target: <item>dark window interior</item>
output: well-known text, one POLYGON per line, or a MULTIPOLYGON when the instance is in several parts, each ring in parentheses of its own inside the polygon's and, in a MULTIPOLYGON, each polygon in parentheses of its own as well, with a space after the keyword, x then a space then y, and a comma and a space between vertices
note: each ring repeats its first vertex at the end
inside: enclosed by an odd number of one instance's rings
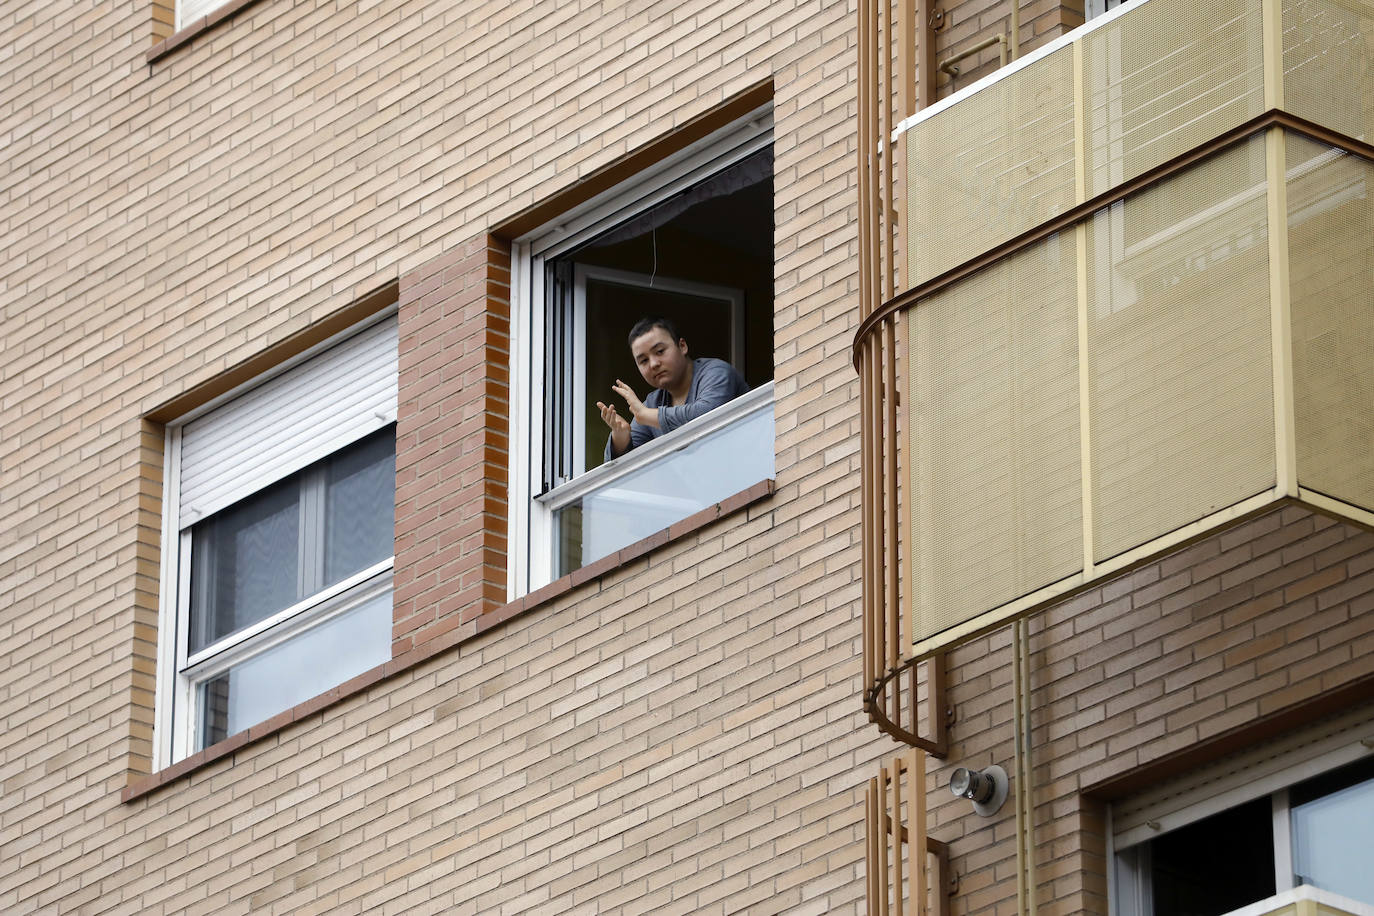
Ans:
POLYGON ((1272 809, 1269 795, 1163 835, 1151 842, 1151 884, 1154 913, 1175 916, 1218 916, 1275 894, 1274 856, 1272 834, 1272 809))
POLYGON ((546 263, 546 444, 544 485, 546 489, 600 464, 608 431, 595 406, 597 399, 613 403, 625 414, 624 402, 610 390, 616 378, 628 382, 642 399, 650 393, 631 357, 626 335, 638 318, 659 315, 673 320, 688 343, 690 357, 710 356, 733 362, 753 388, 773 377, 773 208, 772 147, 750 155, 546 263), (586 333, 583 353, 575 353, 575 296, 580 276, 585 290, 586 333), (585 467, 575 468, 572 449, 575 410, 585 418, 585 467), (586 365, 586 403, 572 404, 570 379, 578 364, 586 365), (734 315, 726 294, 738 300, 741 314, 734 315))
POLYGON ((1289 801, 1291 809, 1362 783, 1374 778, 1374 758, 1368 758, 1330 771, 1293 786, 1289 791, 1289 801))

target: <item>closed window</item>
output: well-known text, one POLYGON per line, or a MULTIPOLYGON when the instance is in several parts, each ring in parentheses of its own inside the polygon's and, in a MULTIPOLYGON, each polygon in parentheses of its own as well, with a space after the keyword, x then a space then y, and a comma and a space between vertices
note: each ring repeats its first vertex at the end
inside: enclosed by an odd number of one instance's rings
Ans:
POLYGON ((168 542, 178 546, 165 574, 159 698, 160 751, 173 761, 259 723, 389 659, 392 617, 391 580, 394 546, 396 357, 396 324, 390 318, 319 353, 205 413, 169 429, 168 542))

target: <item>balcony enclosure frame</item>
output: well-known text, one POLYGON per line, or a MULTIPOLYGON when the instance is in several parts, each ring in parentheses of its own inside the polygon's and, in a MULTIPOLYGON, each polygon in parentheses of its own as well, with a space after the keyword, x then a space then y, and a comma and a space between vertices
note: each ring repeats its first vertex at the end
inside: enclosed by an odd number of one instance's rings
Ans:
POLYGON ((861 9, 860 68, 861 321, 853 351, 862 391, 864 706, 883 731, 921 747, 915 665, 952 647, 1229 525, 1291 501, 1374 528, 1374 490, 1366 455, 1349 471, 1343 458, 1374 426, 1369 399, 1350 395, 1368 347, 1363 324, 1371 278, 1374 163, 1374 82, 1366 62, 1374 48, 1374 4, 1342 0, 1214 0, 1201 6, 1176 0, 1142 0, 1118 8, 916 115, 904 110, 910 58, 888 10, 861 9))

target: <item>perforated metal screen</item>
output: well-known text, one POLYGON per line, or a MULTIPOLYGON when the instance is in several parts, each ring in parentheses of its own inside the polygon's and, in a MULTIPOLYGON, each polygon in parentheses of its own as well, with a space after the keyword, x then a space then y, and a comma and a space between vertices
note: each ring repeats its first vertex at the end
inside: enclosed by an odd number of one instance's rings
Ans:
POLYGON ((1102 193, 1261 113, 1263 109, 1263 36, 1260 0, 1155 0, 1086 35, 1082 41, 1088 140, 1088 197, 1102 193))
POLYGON ((1364 0, 1282 0, 1284 92, 1284 108, 1294 114, 1353 137, 1369 141, 1374 133, 1374 3, 1364 0))
POLYGON ((1075 182, 1073 141, 1072 50, 1066 47, 933 117, 907 134, 912 242, 908 247, 910 285, 916 285, 1064 211, 1074 203, 1075 182))
POLYGON ((919 304, 911 314, 909 415, 912 423, 913 565, 915 608, 913 634, 918 640, 1080 570, 1082 558, 1081 488, 1074 253, 1071 236, 1050 238, 919 304))
POLYGON ((1298 485, 1374 511, 1374 203, 1370 194, 1374 165, 1289 133, 1287 142, 1288 222, 1298 485))
POLYGON ((1257 138, 1096 214, 1089 224, 1088 300, 1095 561, 1104 560, 1273 486, 1275 478, 1274 408, 1263 139, 1257 138))
MULTIPOLYGON (((1144 545, 1177 543, 1190 523, 1209 518, 1221 525, 1249 498, 1289 492, 1279 485, 1280 450, 1293 446, 1299 487, 1374 511, 1374 164, 1275 127, 1096 212, 1081 225, 1024 250, 919 302, 911 311, 909 375, 912 639, 921 642, 1082 570, 1086 527, 1093 574, 1124 567, 1144 545), (1286 151, 1286 176, 1266 157, 1266 141, 1286 151), (1285 233, 1271 240, 1269 224, 1287 200, 1285 233), (1081 370, 1088 402, 1078 404, 1081 370), (1286 255, 1270 264, 1271 245, 1286 255)), ((908 135, 908 288, 980 255, 1084 200, 1103 194, 1266 113, 1266 83, 1286 111, 1362 141, 1374 141, 1374 0, 1152 0, 1079 35, 1068 45, 916 123, 908 135), (1075 162, 1075 132, 1084 158, 1075 162)))

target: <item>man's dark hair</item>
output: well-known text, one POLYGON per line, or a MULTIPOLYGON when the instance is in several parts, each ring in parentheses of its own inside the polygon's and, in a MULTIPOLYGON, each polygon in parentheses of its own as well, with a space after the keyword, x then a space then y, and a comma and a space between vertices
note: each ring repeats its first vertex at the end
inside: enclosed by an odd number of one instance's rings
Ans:
POLYGON ((628 337, 628 344, 632 347, 635 340, 657 328, 663 329, 675 344, 682 338, 675 324, 669 319, 662 317, 644 317, 637 321, 632 328, 628 337))

